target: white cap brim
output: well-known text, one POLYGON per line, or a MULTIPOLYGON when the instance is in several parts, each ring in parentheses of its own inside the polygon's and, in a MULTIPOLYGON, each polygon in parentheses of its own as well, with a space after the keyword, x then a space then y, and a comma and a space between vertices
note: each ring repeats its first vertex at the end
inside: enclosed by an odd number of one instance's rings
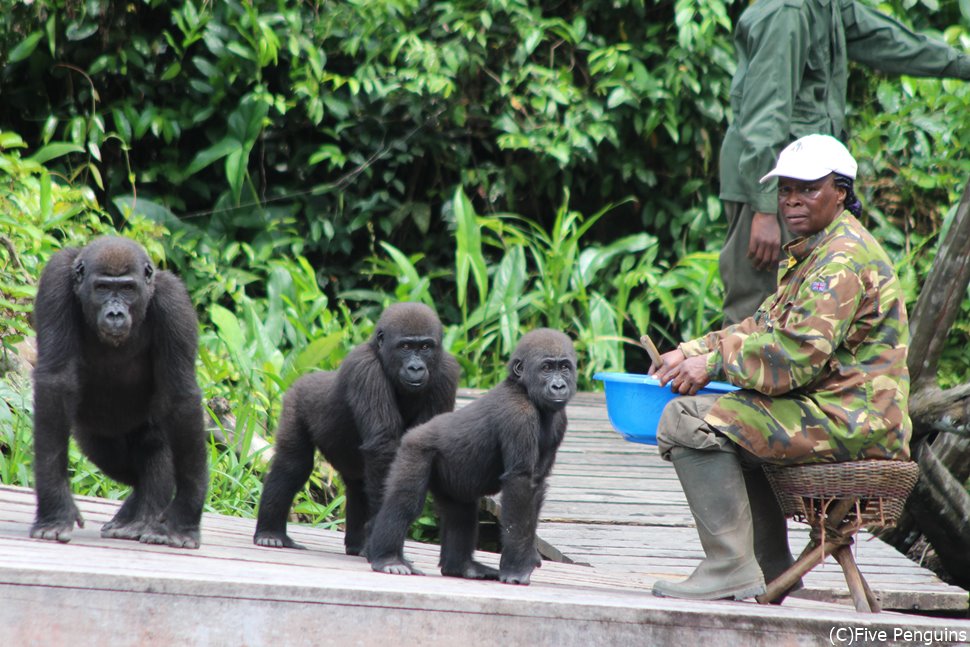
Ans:
POLYGON ((804 181, 814 181, 835 173, 855 179, 858 168, 858 164, 846 147, 835 138, 827 135, 813 134, 802 137, 786 146, 778 156, 775 168, 761 178, 762 183, 774 177, 784 177, 804 181))

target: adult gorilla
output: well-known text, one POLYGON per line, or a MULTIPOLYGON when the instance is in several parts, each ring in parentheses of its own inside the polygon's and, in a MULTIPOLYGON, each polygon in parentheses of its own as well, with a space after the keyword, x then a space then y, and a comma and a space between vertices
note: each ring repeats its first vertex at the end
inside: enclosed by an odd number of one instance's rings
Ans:
POLYGON ((260 502, 254 543, 263 547, 304 548, 286 535, 286 519, 295 495, 311 475, 315 446, 343 478, 346 494, 346 554, 359 555, 365 546, 367 524, 380 507, 386 474, 406 430, 454 408, 460 370, 456 359, 442 349, 442 325, 431 308, 414 302, 390 305, 381 315, 372 339, 351 351, 336 372, 317 372, 299 378, 285 396, 275 443, 275 454, 260 502))
POLYGON ((506 583, 529 584, 532 569, 542 564, 534 541, 547 478, 567 426, 565 407, 576 391, 576 357, 571 340, 561 332, 540 328, 525 335, 517 346, 508 365, 508 378, 476 401, 455 412, 442 415, 410 431, 404 439, 388 476, 385 501, 373 525, 367 553, 374 570, 394 574, 421 574, 402 554, 407 528, 420 513, 429 486, 439 510, 441 530, 441 574, 472 579, 498 579, 506 583), (479 497, 501 491, 502 554, 498 570, 472 560, 477 541, 479 497))
POLYGON ((199 547, 199 526, 207 483, 207 453, 200 393, 195 376, 198 321, 183 284, 168 271, 156 271, 142 247, 122 237, 100 237, 82 249, 64 249, 53 256, 43 271, 35 303, 34 324, 37 332, 38 360, 34 375, 34 434, 37 511, 31 537, 69 542, 75 522, 82 527, 84 522, 72 498, 67 475, 68 438, 72 431, 82 451, 109 477, 133 486, 133 491, 112 520, 102 527, 102 536, 189 548, 199 547))

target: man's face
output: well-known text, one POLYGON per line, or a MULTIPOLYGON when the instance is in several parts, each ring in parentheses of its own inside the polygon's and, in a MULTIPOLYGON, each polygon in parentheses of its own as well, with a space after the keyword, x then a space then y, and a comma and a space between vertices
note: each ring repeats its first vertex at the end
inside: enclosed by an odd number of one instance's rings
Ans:
POLYGON ((779 212, 784 218, 789 230, 797 236, 810 236, 824 229, 843 211, 846 191, 835 186, 833 173, 819 179, 809 181, 780 177, 778 185, 778 204, 779 212))

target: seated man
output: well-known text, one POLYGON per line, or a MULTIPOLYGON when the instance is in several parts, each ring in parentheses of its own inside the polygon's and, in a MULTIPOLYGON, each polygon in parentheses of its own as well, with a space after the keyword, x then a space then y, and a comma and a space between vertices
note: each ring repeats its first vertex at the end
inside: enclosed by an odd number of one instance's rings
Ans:
POLYGON ((848 461, 872 458, 907 460, 911 427, 908 411, 909 379, 907 368, 908 323, 902 289, 886 252, 856 218, 862 210, 852 190, 858 165, 846 148, 832 136, 808 135, 784 148, 774 169, 760 181, 778 176, 778 209, 796 239, 786 245, 776 293, 764 301, 754 316, 666 352, 650 372, 678 393, 693 396, 676 398, 666 406, 658 426, 658 444, 662 457, 672 461, 693 514, 706 558, 684 582, 657 581, 655 595, 694 599, 746 598, 763 593, 765 580, 770 581, 793 563, 787 540, 786 522, 759 465, 765 462, 781 464, 848 461), (693 394, 714 378, 732 383, 742 390, 719 396, 693 394))

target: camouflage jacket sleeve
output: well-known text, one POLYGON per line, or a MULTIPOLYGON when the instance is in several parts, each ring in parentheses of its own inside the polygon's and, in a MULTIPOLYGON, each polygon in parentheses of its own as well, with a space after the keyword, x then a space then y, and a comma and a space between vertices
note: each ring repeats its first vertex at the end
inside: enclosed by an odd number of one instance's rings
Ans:
POLYGON ((713 379, 723 379, 737 386, 770 395, 780 395, 810 384, 819 374, 845 338, 865 293, 865 288, 857 273, 842 262, 830 262, 809 269, 800 281, 795 293, 790 295, 784 289, 778 290, 781 297, 774 299, 764 318, 749 318, 733 326, 681 345, 685 355, 709 352, 708 369, 713 379))

